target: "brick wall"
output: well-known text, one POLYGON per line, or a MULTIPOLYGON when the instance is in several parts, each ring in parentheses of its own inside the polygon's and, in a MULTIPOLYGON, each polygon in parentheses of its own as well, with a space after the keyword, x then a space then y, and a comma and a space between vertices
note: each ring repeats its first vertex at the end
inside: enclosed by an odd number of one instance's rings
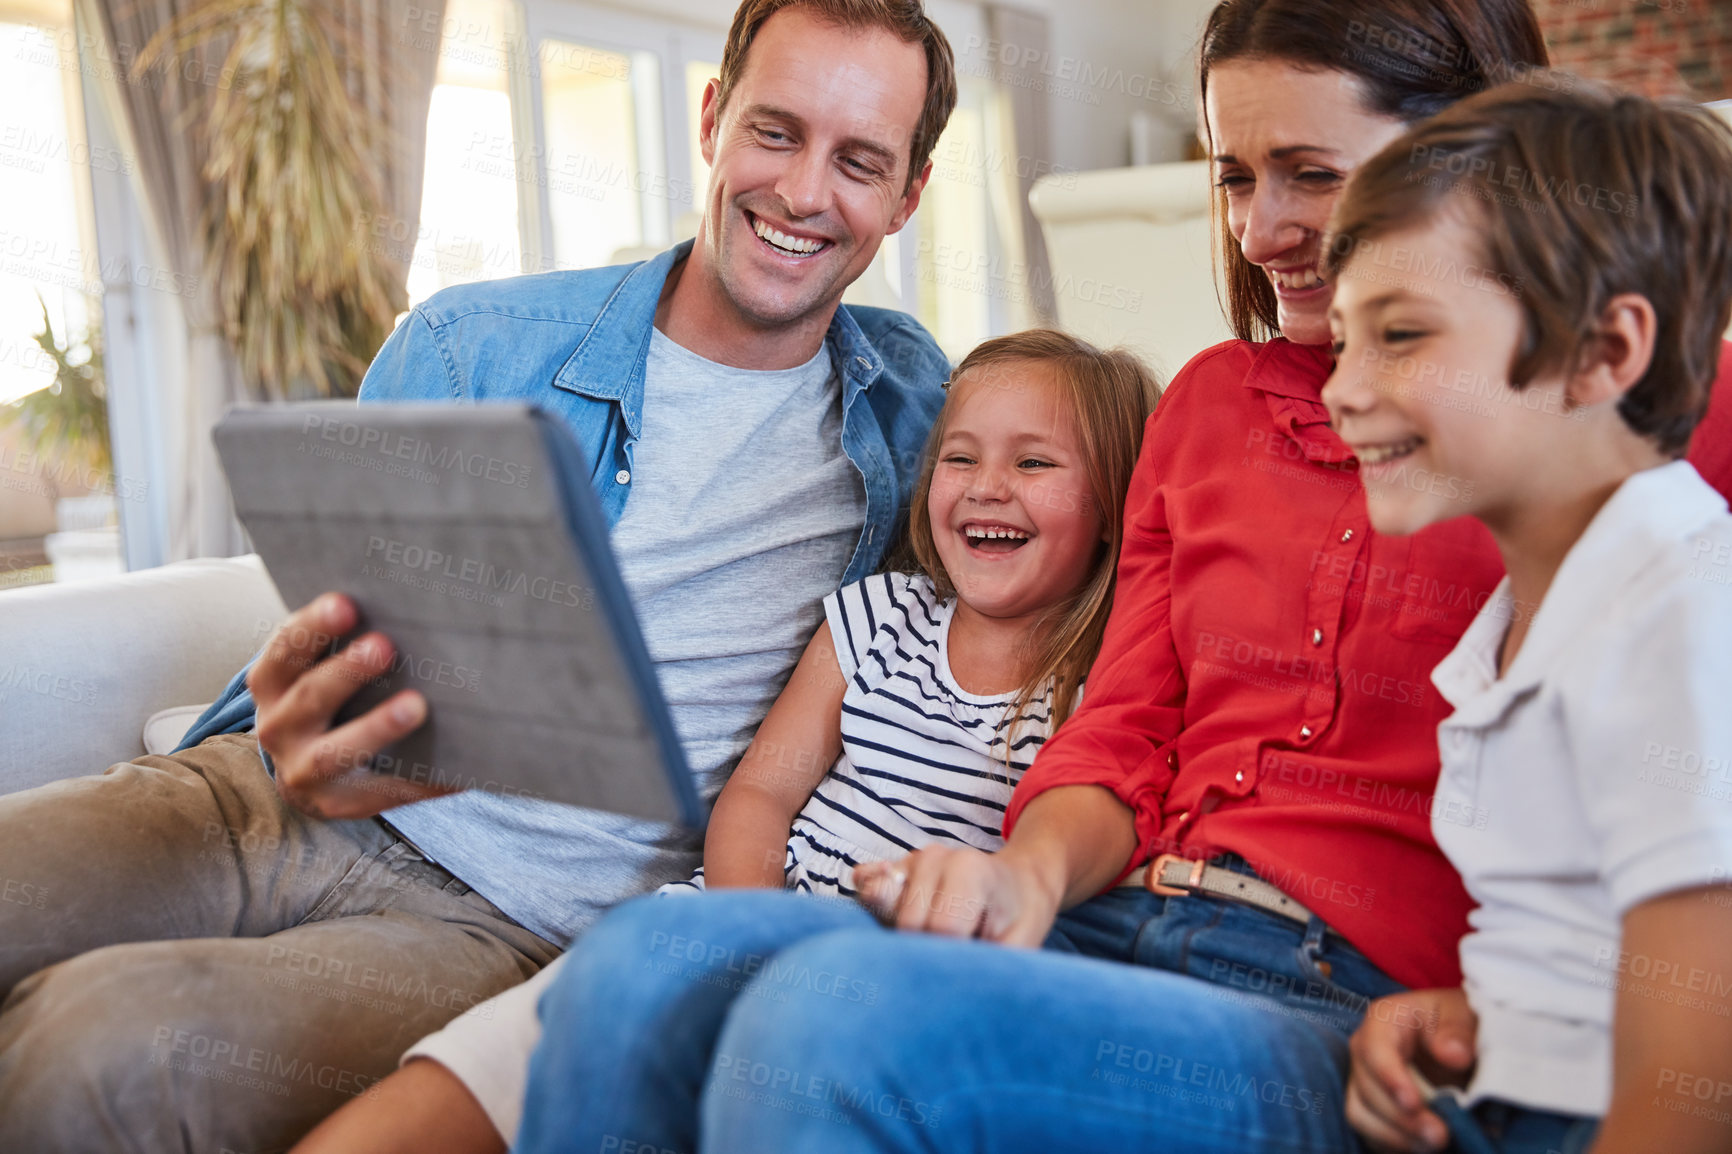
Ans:
POLYGON ((1655 97, 1672 96, 1704 101, 1732 98, 1732 0, 1533 0, 1548 44, 1554 66, 1655 97))

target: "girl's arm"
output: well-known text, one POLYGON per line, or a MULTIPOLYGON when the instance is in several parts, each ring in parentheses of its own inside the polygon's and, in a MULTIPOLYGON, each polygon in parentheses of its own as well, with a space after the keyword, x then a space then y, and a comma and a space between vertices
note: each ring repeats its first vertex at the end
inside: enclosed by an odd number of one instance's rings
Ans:
POLYGON ((781 888, 785 884, 784 863, 792 822, 841 752, 840 716, 847 683, 836 656, 828 622, 822 623, 715 803, 706 838, 704 855, 705 883, 710 888, 747 887, 781 888))
POLYGON ((1624 917, 1613 1040, 1613 1092, 1611 1104, 1590 1154, 1630 1154, 1661 1149, 1671 1154, 1707 1154, 1732 1148, 1732 932, 1732 886, 1707 886, 1667 894, 1637 905, 1624 917), (1638 982, 1627 975, 1637 968, 1648 977, 1638 982))

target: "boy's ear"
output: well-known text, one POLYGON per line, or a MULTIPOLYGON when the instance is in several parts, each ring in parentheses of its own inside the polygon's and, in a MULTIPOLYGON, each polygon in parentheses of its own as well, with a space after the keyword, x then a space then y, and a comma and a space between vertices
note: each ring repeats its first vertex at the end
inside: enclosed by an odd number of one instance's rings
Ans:
POLYGON ((1601 313, 1593 338, 1582 350, 1580 360, 1567 385, 1567 397, 1574 405, 1589 406, 1619 399, 1645 375, 1653 358, 1658 320, 1652 304, 1643 294, 1623 293, 1613 297, 1601 313))

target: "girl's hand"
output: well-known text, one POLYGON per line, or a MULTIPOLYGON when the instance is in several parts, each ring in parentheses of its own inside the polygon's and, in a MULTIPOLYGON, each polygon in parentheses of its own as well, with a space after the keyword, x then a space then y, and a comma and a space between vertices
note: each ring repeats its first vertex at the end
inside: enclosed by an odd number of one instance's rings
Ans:
POLYGON ((968 848, 928 847, 894 862, 864 863, 855 869, 855 881, 863 901, 898 929, 980 938, 1012 946, 1039 947, 1057 916, 1063 892, 1062 879, 1048 878, 1013 847, 991 854, 968 848))
POLYGON ((1477 1018, 1460 988, 1423 990, 1390 996, 1373 1002, 1350 1044, 1352 1062, 1346 1098, 1346 1119, 1376 1149, 1388 1151, 1442 1150, 1450 1138, 1444 1122, 1430 1110, 1410 1067, 1418 1067, 1432 1082, 1459 1084, 1474 1062, 1477 1018))

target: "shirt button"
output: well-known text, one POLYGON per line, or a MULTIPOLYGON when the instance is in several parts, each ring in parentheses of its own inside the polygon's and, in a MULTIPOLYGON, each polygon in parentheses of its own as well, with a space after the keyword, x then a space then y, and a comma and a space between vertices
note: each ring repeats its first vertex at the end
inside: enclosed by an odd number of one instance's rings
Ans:
POLYGON ((1320 646, 1324 638, 1324 634, 1321 628, 1314 628, 1311 635, 1311 639, 1314 646, 1320 646))
POLYGON ((1309 725, 1302 725, 1298 732, 1301 740, 1309 740, 1314 732, 1309 725))
POLYGON ((871 361, 867 358, 863 356, 856 356, 856 365, 863 370, 869 370, 871 367, 871 361))
POLYGON ((1188 819, 1189 811, 1185 810, 1180 813, 1177 820, 1182 823, 1188 819))
POLYGON ((615 476, 616 483, 623 485, 628 483, 632 477, 628 470, 620 469, 615 476))
POLYGON ((1243 783, 1244 779, 1244 774, 1242 770, 1238 770, 1235 775, 1235 783, 1243 783))
POLYGON ((1353 530, 1348 527, 1343 533, 1340 539, 1343 543, 1351 541, 1353 534, 1353 530))

